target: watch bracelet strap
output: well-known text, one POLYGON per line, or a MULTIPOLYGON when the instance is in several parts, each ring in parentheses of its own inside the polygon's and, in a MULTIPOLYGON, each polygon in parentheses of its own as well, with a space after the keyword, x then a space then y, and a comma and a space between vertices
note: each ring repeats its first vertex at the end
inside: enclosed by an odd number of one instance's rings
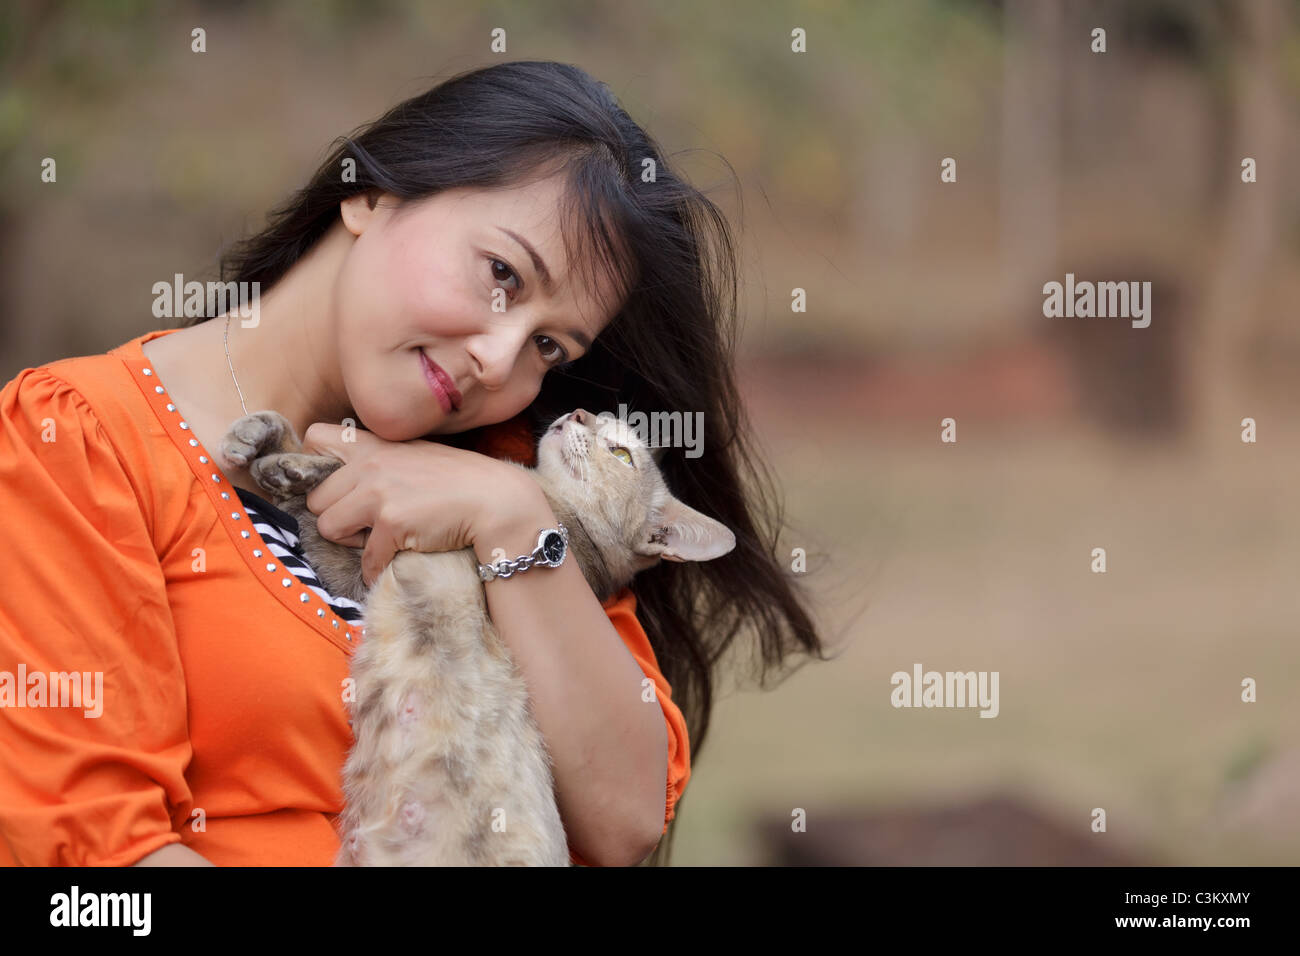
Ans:
MULTIPOLYGON (((486 582, 499 578, 506 578, 528 569, 537 564, 547 567, 552 566, 541 558, 542 545, 539 541, 538 546, 529 554, 520 556, 514 560, 502 559, 486 564, 478 563, 478 573, 481 581, 486 582)), ((568 530, 562 522, 558 522, 554 529, 547 528, 540 531, 538 535, 543 535, 553 530, 558 530, 566 546, 566 557, 569 537, 568 530)))

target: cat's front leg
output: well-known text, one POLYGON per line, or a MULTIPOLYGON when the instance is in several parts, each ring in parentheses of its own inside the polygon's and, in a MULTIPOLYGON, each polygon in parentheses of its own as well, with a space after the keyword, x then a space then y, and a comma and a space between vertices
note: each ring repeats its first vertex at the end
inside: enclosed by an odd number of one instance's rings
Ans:
POLYGON ((306 495, 344 463, 337 458, 301 453, 286 452, 282 453, 265 453, 256 458, 249 467, 249 473, 259 486, 277 498, 288 498, 306 495))
POLYGON ((260 456, 288 452, 301 452, 301 444, 292 426, 284 416, 277 412, 268 410, 249 414, 235 421, 218 446, 218 453, 225 463, 239 467, 245 467, 260 456))
POLYGON ((299 527, 299 541, 307 561, 329 592, 361 603, 365 601, 367 589, 364 583, 361 566, 362 549, 348 547, 326 539, 318 532, 316 515, 306 506, 306 495, 344 463, 336 458, 296 453, 266 455, 255 460, 250 467, 250 474, 260 487, 274 495, 280 508, 297 520, 299 527))

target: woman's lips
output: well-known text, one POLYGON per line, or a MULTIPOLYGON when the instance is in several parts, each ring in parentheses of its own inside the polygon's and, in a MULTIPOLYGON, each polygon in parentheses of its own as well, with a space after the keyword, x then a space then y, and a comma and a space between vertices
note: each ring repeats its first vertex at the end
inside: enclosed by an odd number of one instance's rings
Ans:
POLYGON ((459 408, 463 398, 447 373, 434 363, 421 350, 420 357, 426 380, 445 412, 449 413, 459 408))

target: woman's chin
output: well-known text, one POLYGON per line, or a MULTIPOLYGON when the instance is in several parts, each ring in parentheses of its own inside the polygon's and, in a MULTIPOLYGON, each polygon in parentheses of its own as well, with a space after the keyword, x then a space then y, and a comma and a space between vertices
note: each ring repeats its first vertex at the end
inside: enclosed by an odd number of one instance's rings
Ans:
POLYGON ((399 442, 421 437, 429 432, 420 430, 422 424, 412 421, 409 417, 388 415, 381 412, 375 412, 364 414, 357 412, 357 427, 365 430, 376 437, 392 442, 399 442))

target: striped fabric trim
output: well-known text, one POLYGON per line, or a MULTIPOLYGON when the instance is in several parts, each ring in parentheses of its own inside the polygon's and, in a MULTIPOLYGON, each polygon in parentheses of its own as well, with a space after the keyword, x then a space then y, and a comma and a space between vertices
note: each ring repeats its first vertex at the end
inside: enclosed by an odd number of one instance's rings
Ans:
POLYGON ((328 604, 339 618, 354 624, 362 619, 363 606, 349 598, 331 595, 325 588, 307 562, 300 544, 298 523, 293 517, 266 500, 242 488, 235 488, 236 492, 254 526, 281 565, 303 585, 328 604))

